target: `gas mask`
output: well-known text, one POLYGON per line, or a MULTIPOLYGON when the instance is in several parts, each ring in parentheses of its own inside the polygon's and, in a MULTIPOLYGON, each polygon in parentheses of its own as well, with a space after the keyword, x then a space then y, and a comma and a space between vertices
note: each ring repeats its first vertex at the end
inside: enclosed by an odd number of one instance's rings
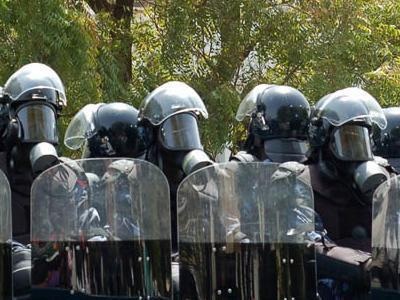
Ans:
POLYGON ((202 167, 212 164, 211 160, 203 150, 200 140, 196 117, 190 113, 183 113, 181 114, 173 115, 162 123, 159 130, 158 138, 162 147, 161 152, 162 150, 163 161, 171 167, 180 169, 187 175, 202 167))
POLYGON ((8 128, 7 138, 12 146, 10 153, 10 167, 15 170, 25 170, 30 167, 34 176, 59 162, 57 152, 54 146, 58 141, 56 125, 56 114, 54 110, 51 106, 41 102, 32 102, 23 105, 16 108, 14 112, 14 118, 12 119, 8 128))
POLYGON ((34 145, 31 150, 29 154, 29 158, 31 163, 31 167, 34 174, 39 174, 52 166, 58 164, 59 160, 57 152, 55 148, 52 144, 45 142, 41 142, 41 143, 34 145))
POLYGON ((378 186, 388 178, 388 175, 384 168, 374 161, 369 136, 369 132, 367 128, 363 126, 351 125, 344 125, 333 130, 329 148, 334 157, 333 158, 337 169, 347 177, 351 177, 354 186, 361 192, 361 198, 369 203, 371 202, 373 193, 378 186))
POLYGON ((42 142, 37 144, 19 144, 13 147, 10 153, 10 159, 9 164, 12 170, 20 171, 30 169, 35 177, 39 174, 52 166, 56 165, 59 161, 58 155, 54 145, 46 142, 42 142))
POLYGON ((372 201, 374 191, 375 191, 378 186, 389 178, 389 174, 385 171, 386 170, 373 161, 367 161, 360 164, 355 168, 354 173, 354 181, 358 188, 361 192, 364 197, 368 202, 372 201))
POLYGON ((210 165, 213 163, 206 153, 205 152, 201 150, 195 149, 186 154, 183 160, 182 167, 185 174, 188 175, 193 172, 197 170, 210 165))

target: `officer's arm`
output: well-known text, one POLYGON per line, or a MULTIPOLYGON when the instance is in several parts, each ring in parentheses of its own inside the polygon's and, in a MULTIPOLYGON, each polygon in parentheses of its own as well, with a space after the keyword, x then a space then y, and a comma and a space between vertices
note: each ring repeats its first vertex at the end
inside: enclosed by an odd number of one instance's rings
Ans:
POLYGON ((353 286, 368 289, 370 283, 369 272, 371 261, 371 254, 363 251, 340 246, 332 243, 327 243, 323 241, 315 242, 315 246, 317 254, 318 277, 319 279, 328 278, 338 280, 343 282, 347 282, 353 286))

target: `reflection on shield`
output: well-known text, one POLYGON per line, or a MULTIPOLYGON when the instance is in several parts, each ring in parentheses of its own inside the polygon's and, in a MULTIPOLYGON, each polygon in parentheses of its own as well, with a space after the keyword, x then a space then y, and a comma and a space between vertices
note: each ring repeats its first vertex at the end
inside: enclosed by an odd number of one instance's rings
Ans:
POLYGON ((400 220, 400 177, 396 176, 381 184, 376 190, 373 198, 372 243, 372 255, 371 282, 372 294, 375 299, 398 299, 400 296, 400 220))
POLYGON ((170 265, 171 241, 169 205, 169 191, 166 178, 156 166, 142 160, 118 159, 86 159, 62 164, 45 171, 35 181, 32 188, 32 269, 33 299, 53 299, 56 295, 63 299, 69 295, 94 296, 98 299, 127 299, 168 299, 172 296, 171 285, 171 269, 170 265))
POLYGON ((182 182, 178 190, 178 209, 180 268, 180 295, 182 299, 316 299, 315 252, 307 241, 307 233, 314 231, 314 216, 308 212, 313 210, 313 200, 311 187, 290 174, 280 171, 277 164, 229 162, 204 168, 192 174, 182 182))

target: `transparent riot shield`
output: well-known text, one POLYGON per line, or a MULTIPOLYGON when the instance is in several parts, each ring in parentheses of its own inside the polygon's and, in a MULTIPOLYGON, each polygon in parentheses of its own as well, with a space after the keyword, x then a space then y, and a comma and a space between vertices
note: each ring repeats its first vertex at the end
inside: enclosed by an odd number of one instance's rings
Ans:
POLYGON ((270 163, 244 163, 230 162, 204 168, 192 174, 183 181, 178 190, 178 222, 180 266, 180 299, 316 299, 315 249, 310 245, 308 237, 314 230, 313 192, 310 186, 297 178, 294 174, 278 169, 278 165, 270 163))
POLYGON ((171 265, 171 246, 169 189, 166 178, 157 167, 143 160, 125 159, 87 159, 67 162, 56 166, 44 172, 34 181, 31 194, 32 202, 32 273, 33 299, 129 299, 168 299, 172 298, 171 265))
POLYGON ((0 299, 8 300, 12 300, 12 256, 11 247, 12 231, 11 208, 11 192, 9 183, 7 178, 5 174, 0 170, 0 185, 1 189, 0 198, 0 299))
POLYGON ((373 299, 400 299, 400 176, 396 176, 381 184, 374 193, 373 202, 372 235, 372 254, 371 277, 371 286, 373 299))

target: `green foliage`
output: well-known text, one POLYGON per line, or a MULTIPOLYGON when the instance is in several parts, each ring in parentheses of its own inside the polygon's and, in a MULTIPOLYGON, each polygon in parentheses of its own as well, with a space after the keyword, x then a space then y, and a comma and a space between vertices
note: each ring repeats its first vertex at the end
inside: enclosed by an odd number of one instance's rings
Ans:
POLYGON ((301 90, 313 103, 329 92, 349 86, 360 86, 371 92, 383 106, 399 104, 399 31, 400 9, 398 1, 391 0, 383 1, 363 0, 337 1, 319 0, 301 1, 191 0, 160 1, 153 7, 154 11, 148 20, 158 27, 157 57, 161 57, 157 70, 167 70, 170 76, 187 82, 197 89, 205 101, 211 118, 203 123, 203 139, 208 150, 214 155, 224 143, 235 146, 239 140, 243 139, 245 130, 232 119, 238 106, 238 94, 242 97, 255 85, 261 83, 274 83, 291 85, 301 90))
POLYGON ((159 0, 151 2, 135 13, 129 28, 127 20, 116 20, 111 10, 91 12, 86 1, 58 0, 0 0, 0 36, 2 43, 0 50, 0 82, 4 82, 16 69, 26 63, 36 61, 47 63, 59 73, 66 85, 69 104, 63 119, 64 128, 72 115, 85 104, 103 101, 129 101, 137 107, 145 96, 156 87, 169 80, 181 80, 195 88, 205 101, 210 117, 201 121, 202 137, 206 148, 213 156, 225 145, 234 148, 245 137, 246 126, 235 121, 234 117, 241 98, 258 83, 274 83, 291 85, 299 89, 314 103, 324 95, 337 89, 355 85, 363 87, 374 95, 383 106, 399 105, 400 85, 400 2, 396 0, 312 0, 306 1, 272 0, 159 0), (125 80, 129 62, 124 55, 126 49, 132 43, 132 70, 129 82, 125 80))
POLYGON ((32 62, 42 62, 52 67, 60 76, 65 84, 68 102, 68 106, 62 113, 60 121, 61 142, 63 133, 71 118, 80 108, 89 103, 109 101, 116 99, 127 99, 129 88, 123 85, 117 75, 119 71, 117 59, 113 55, 112 49, 114 45, 110 32, 114 25, 108 14, 93 16, 83 1, 41 0, 29 1, 31 0, 11 1, 0 0, 0 40, 3 41, 0 50, 2 64, 0 64, 0 82, 2 86, 10 75, 23 65, 32 62))

